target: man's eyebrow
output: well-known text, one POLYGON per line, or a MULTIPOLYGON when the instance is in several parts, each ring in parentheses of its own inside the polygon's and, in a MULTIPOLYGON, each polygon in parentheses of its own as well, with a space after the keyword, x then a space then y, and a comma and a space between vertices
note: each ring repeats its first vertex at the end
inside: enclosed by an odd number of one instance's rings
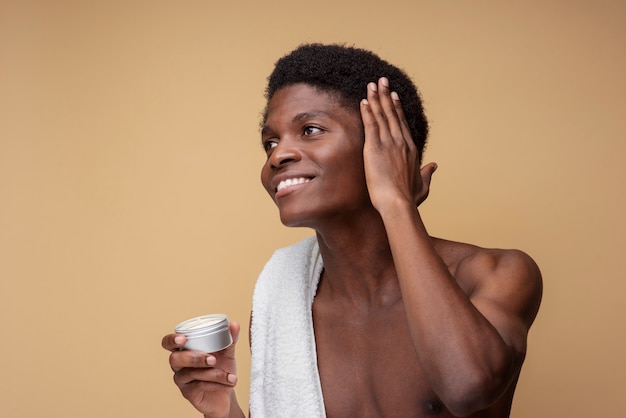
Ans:
POLYGON ((261 132, 261 137, 269 132, 273 131, 273 130, 270 125, 264 124, 262 127, 261 132))
POLYGON ((298 121, 312 117, 327 117, 329 116, 328 112, 323 111, 319 110, 315 110, 317 111, 303 112, 298 114, 294 116, 295 117, 291 120, 294 122, 298 121))
MULTIPOLYGON (((302 112, 297 114, 292 118, 292 122, 297 122, 308 118, 317 117, 328 117, 330 114, 327 112, 319 110, 315 111, 302 112)), ((272 127, 267 124, 263 124, 261 131, 261 135, 264 135, 268 133, 273 131, 272 127)))

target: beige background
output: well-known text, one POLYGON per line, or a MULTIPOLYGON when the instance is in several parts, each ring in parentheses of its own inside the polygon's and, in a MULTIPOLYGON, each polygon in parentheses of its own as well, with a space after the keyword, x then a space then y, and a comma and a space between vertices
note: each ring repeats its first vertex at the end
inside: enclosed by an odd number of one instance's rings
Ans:
MULTIPOLYGON (((431 234, 487 246, 523 248, 541 265, 545 282, 544 301, 529 341, 529 353, 514 404, 513 417, 626 417, 624 390, 626 339, 624 319, 625 261, 626 51, 626 8, 621 1, 317 1, 313 2, 275 1, 48 1, 0 0, 0 313, 3 338, 0 350, 0 414, 4 417, 198 417, 174 387, 160 339, 181 320, 204 313, 224 312, 247 328, 251 294, 256 276, 274 249, 311 234, 282 227, 257 178, 264 157, 259 145, 258 123, 265 80, 277 58, 304 41, 346 42, 370 49, 407 70, 421 88, 433 129, 426 160, 439 162, 431 196, 423 208, 431 234)), ((247 334, 239 345, 240 372, 239 399, 247 404, 249 356, 247 334)))

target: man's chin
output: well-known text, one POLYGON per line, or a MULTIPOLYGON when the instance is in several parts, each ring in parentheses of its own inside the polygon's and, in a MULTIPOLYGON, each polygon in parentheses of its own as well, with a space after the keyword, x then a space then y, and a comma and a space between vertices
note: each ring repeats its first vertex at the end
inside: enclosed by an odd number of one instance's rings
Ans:
POLYGON ((310 227, 309 223, 304 220, 302 216, 296 216, 293 214, 285 214, 281 213, 280 216, 281 223, 287 227, 292 228, 306 227, 310 227))

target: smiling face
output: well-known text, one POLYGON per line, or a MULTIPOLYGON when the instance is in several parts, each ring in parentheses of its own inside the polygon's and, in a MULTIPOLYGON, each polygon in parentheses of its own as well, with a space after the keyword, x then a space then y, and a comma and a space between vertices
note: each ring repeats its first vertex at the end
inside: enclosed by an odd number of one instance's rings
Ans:
POLYGON ((358 211, 371 206, 365 180, 363 164, 363 135, 360 114, 343 106, 334 95, 306 84, 294 84, 278 90, 269 102, 266 119, 262 131, 262 143, 268 157, 261 171, 262 184, 279 208, 281 220, 286 226, 305 226, 317 229, 323 222, 348 220, 358 211))

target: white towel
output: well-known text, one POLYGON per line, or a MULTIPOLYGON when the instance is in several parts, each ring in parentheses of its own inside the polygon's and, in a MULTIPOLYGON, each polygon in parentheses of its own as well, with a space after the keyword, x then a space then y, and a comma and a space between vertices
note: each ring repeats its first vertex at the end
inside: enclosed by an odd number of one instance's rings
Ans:
POLYGON ((312 305, 323 266, 316 237, 310 237, 291 246, 277 250, 265 266, 257 281, 253 298, 251 335, 252 353, 250 403, 250 413, 253 418, 321 418, 326 416, 317 364, 317 359, 312 317, 312 305))

